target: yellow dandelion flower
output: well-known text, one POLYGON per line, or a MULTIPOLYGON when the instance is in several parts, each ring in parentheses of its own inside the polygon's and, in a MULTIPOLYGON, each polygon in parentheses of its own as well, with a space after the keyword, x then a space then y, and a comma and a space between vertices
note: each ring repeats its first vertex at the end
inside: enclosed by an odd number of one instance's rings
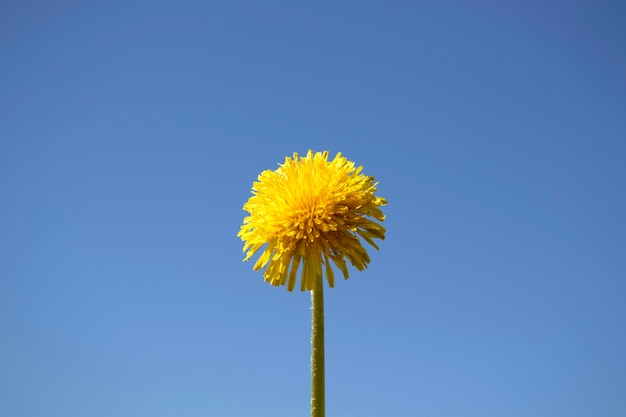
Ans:
POLYGON ((333 160, 329 161, 327 151, 314 153, 310 149, 305 157, 299 157, 296 152, 274 171, 268 170, 261 173, 252 188, 252 195, 242 208, 250 214, 244 220, 238 235, 244 242, 245 261, 249 260, 258 250, 265 246, 264 250, 254 265, 253 270, 264 269, 264 280, 275 286, 286 285, 290 292, 295 287, 297 272, 301 268, 301 290, 313 290, 316 280, 321 280, 323 268, 330 288, 334 286, 334 274, 331 262, 342 272, 345 279, 349 276, 346 260, 359 271, 365 269, 371 260, 362 244, 360 237, 373 247, 379 249, 373 239, 384 239, 386 229, 375 221, 382 222, 385 218, 379 207, 388 203, 385 199, 374 195, 377 190, 374 178, 361 173, 362 169, 338 153, 333 160))

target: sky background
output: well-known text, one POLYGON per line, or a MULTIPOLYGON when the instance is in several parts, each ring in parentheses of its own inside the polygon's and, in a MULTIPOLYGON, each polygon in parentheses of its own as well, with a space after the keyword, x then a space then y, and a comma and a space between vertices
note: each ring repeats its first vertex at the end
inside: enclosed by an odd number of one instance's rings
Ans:
POLYGON ((310 415, 310 294, 272 287, 243 260, 242 243, 236 236, 245 213, 241 210, 260 171, 273 168, 294 152, 340 151, 380 182, 378 195, 387 198, 387 237, 368 268, 326 292, 327 415, 331 417, 455 417, 626 416, 626 5, 619 1, 233 1, 3 1, 0 12, 0 415, 8 417, 289 417, 310 415))

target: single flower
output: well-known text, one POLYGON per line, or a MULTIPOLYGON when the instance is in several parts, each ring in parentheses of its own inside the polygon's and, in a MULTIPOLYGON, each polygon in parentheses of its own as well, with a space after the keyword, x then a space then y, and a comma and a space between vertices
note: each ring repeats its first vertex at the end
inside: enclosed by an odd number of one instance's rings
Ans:
POLYGON ((361 173, 362 169, 338 153, 333 160, 329 161, 327 151, 314 153, 310 149, 305 157, 299 157, 296 152, 275 170, 267 170, 261 173, 252 188, 252 195, 242 208, 250 214, 244 220, 238 235, 244 242, 245 261, 249 260, 260 248, 265 247, 254 266, 254 270, 264 269, 264 280, 275 286, 286 285, 289 292, 294 289, 300 267, 302 271, 300 290, 314 290, 316 280, 321 280, 323 268, 330 288, 334 286, 334 274, 331 262, 342 272, 345 279, 349 276, 346 260, 358 270, 364 270, 371 260, 361 242, 361 238, 373 247, 379 249, 373 239, 384 239, 386 229, 374 220, 381 222, 386 219, 379 207, 388 203, 385 199, 374 195, 377 190, 374 178, 361 173))

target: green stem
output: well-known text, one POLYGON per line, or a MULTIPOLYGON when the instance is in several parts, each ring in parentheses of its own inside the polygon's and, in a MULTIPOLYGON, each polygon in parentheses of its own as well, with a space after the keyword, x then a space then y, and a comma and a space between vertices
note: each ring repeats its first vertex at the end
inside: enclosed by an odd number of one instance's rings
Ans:
POLYGON ((324 312, 323 289, 323 281, 321 277, 317 277, 315 287, 311 292, 312 308, 312 346, 311 369, 312 383, 311 406, 311 417, 325 417, 325 380, 324 371, 325 367, 324 362, 324 312))

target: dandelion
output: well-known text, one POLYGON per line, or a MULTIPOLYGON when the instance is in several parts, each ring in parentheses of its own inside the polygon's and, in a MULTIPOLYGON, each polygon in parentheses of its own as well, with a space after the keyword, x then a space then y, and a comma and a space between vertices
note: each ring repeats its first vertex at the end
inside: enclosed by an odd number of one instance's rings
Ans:
POLYGON ((313 153, 310 149, 305 157, 299 157, 296 152, 274 171, 266 170, 260 174, 252 189, 252 195, 243 208, 250 213, 244 220, 238 235, 244 242, 245 260, 249 260, 256 252, 265 247, 254 266, 254 270, 264 269, 264 280, 275 286, 286 285, 289 291, 294 290, 298 271, 301 267, 300 290, 313 290, 317 281, 322 279, 323 268, 329 286, 334 287, 334 273, 332 264, 342 272, 346 280, 349 276, 346 260, 360 272, 370 264, 370 257, 361 242, 361 238, 374 248, 379 249, 373 239, 385 239, 385 228, 374 220, 382 222, 385 218, 379 207, 388 203, 385 199, 374 195, 377 184, 373 177, 362 174, 362 169, 338 153, 332 161, 328 161, 328 151, 313 153))
POLYGON ((310 291, 312 300, 311 417, 325 417, 323 269, 329 286, 334 287, 334 276, 333 265, 343 273, 344 280, 349 278, 347 262, 360 271, 366 268, 370 262, 369 256, 360 239, 377 249, 374 239, 384 239, 386 230, 379 222, 384 221, 385 217, 379 207, 388 203, 385 199, 374 195, 377 190, 374 178, 361 173, 362 169, 338 153, 333 160, 329 161, 327 151, 314 153, 310 149, 305 157, 299 157, 296 152, 274 171, 268 170, 261 173, 252 188, 252 195, 243 207, 249 214, 244 220, 238 235, 244 242, 245 261, 249 260, 257 251, 264 248, 252 269, 256 270, 263 269, 264 280, 275 286, 286 285, 289 292, 294 290, 298 272, 301 268, 300 289, 310 291))

